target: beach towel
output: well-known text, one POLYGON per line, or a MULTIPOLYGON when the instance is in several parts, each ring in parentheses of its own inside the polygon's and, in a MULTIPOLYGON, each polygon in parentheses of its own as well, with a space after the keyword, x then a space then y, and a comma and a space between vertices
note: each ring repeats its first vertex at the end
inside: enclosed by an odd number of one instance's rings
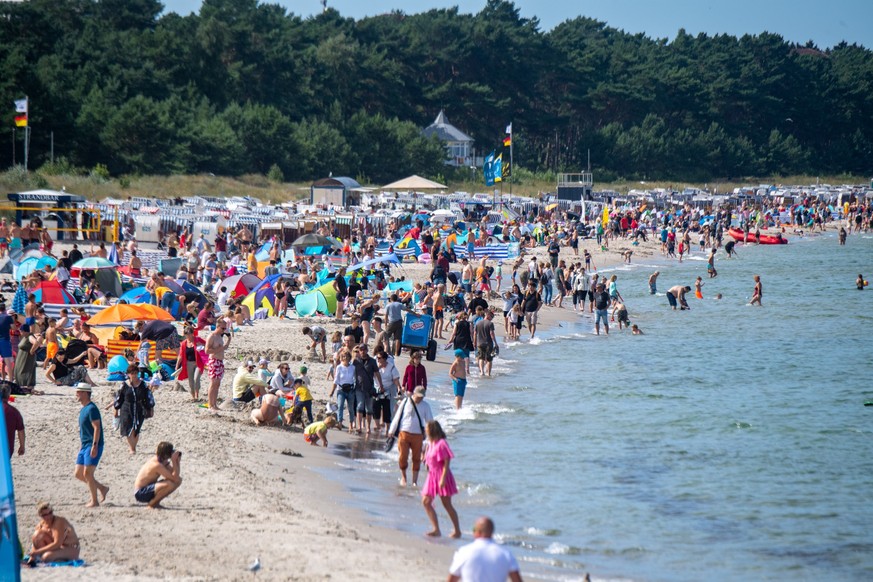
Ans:
MULTIPOLYGON (((85 561, 81 559, 73 560, 51 562, 39 562, 32 567, 52 567, 50 568, 59 567, 81 567, 86 565, 85 561)), ((30 559, 30 555, 25 555, 23 559, 23 563, 25 563, 30 559)))

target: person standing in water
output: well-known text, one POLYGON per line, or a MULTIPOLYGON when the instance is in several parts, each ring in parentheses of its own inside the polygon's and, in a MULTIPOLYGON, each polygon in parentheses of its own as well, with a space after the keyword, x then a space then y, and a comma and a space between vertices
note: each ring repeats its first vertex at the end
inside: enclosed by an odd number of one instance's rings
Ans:
POLYGON ((759 274, 754 276, 755 286, 752 298, 751 297, 750 305, 756 304, 762 307, 761 297, 762 299, 762 285, 759 274))
POLYGON ((461 534, 458 515, 452 504, 452 496, 458 493, 458 488, 449 466, 454 455, 446 440, 446 436, 439 422, 431 419, 426 425, 427 447, 424 457, 428 470, 427 479, 422 489, 422 503, 433 528, 425 535, 438 538, 441 534, 437 514, 433 507, 434 498, 438 496, 450 518, 453 528, 450 537, 455 538, 460 538, 461 534))
POLYGON ((862 274, 859 274, 857 279, 856 281, 856 285, 858 290, 863 290, 867 283, 864 279, 862 274))
POLYGON ((655 271, 649 278, 648 281, 650 293, 651 295, 655 295, 657 292, 657 279, 659 275, 659 271, 655 271))

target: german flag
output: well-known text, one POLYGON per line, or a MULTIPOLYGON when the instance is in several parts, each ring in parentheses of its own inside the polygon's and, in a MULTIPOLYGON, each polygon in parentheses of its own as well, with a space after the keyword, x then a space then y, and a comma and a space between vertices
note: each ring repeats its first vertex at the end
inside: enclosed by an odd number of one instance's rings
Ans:
POLYGON ((27 114, 17 114, 14 119, 16 127, 27 127, 28 123, 28 119, 27 114))
POLYGON ((512 142, 512 138, 511 135, 507 135, 503 140, 503 146, 506 147, 510 147, 512 142))

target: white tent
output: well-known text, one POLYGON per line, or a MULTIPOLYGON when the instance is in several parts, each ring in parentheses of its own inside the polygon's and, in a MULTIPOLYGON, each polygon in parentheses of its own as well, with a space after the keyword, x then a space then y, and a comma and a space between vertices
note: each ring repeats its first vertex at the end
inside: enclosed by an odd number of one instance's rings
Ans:
POLYGON ((413 175, 408 177, 384 186, 379 189, 384 190, 407 191, 413 191, 431 189, 445 189, 448 187, 438 183, 416 175, 413 175))

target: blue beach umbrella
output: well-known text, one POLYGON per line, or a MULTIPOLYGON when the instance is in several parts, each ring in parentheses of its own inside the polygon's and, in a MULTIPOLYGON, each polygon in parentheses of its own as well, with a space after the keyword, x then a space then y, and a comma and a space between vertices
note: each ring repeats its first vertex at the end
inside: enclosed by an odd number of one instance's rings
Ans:
POLYGON ((115 269, 117 265, 106 259, 98 257, 89 257, 81 260, 72 265, 72 269, 94 270, 101 269, 115 269))

